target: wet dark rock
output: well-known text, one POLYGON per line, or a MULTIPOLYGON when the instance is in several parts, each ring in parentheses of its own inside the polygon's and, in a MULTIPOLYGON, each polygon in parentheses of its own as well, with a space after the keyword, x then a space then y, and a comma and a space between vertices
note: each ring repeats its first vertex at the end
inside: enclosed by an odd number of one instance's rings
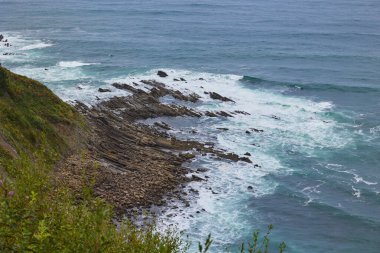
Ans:
POLYGON ((253 131, 259 133, 264 132, 264 130, 253 128, 249 128, 253 131))
POLYGON ((154 125, 166 130, 171 130, 171 128, 167 123, 163 122, 155 122, 154 125))
POLYGON ((204 78, 199 78, 199 80, 204 80, 204 78))
POLYGON ((194 181, 198 181, 198 182, 202 181, 206 181, 206 180, 198 176, 194 175, 192 175, 192 180, 194 181))
POLYGON ((248 186, 247 189, 249 190, 253 190, 253 187, 252 186, 248 186))
POLYGON ((243 155, 250 156, 252 155, 248 152, 247 152, 243 155))
POLYGON ((252 115, 250 113, 243 111, 237 110, 233 111, 238 114, 247 115, 252 115))
POLYGON ((219 100, 227 102, 236 102, 234 101, 233 100, 223 96, 215 92, 211 92, 209 93, 210 97, 211 98, 217 100, 219 100))
POLYGON ((163 78, 168 76, 168 74, 166 72, 159 70, 157 73, 158 76, 163 77, 163 78))
POLYGON ((240 157, 239 160, 242 161, 249 163, 253 163, 252 162, 248 157, 240 157))
POLYGON ((256 165, 255 163, 254 168, 261 168, 261 166, 257 164, 256 165))
POLYGON ((247 130, 247 131, 244 132, 247 134, 251 134, 251 132, 247 130))
POLYGON ((181 77, 180 80, 183 81, 187 81, 185 79, 181 77))
POLYGON ((272 118, 276 120, 281 120, 281 118, 275 115, 271 115, 271 119, 272 118))
POLYGON ((224 111, 219 111, 221 112, 217 112, 216 114, 224 117, 234 117, 232 115, 224 111))
POLYGON ((179 157, 183 158, 187 160, 192 159, 196 157, 194 154, 190 153, 181 153, 180 152, 179 157))
POLYGON ((223 154, 218 154, 219 157, 222 158, 237 162, 238 160, 239 162, 239 156, 237 154, 231 153, 221 153, 223 154))
POLYGON ((107 92, 111 92, 111 90, 106 88, 100 88, 99 87, 98 92, 104 93, 107 92))
POLYGON ((201 173, 207 172, 209 170, 205 168, 199 168, 195 170, 198 172, 201 173))
POLYGON ((139 90, 127 84, 113 83, 112 86, 118 89, 129 91, 133 93, 137 93, 138 91, 139 90))
POLYGON ((205 114, 205 116, 212 117, 218 117, 218 115, 216 113, 208 111, 206 111, 205 114))
POLYGON ((0 43, 3 39, 4 37, 1 33, 0 36, 0 43))
POLYGON ((195 193, 195 194, 199 194, 199 191, 192 188, 188 191, 195 193))
POLYGON ((227 128, 216 128, 219 130, 226 131, 230 130, 227 128))
POLYGON ((179 79, 175 78, 174 77, 173 81, 181 81, 179 79))

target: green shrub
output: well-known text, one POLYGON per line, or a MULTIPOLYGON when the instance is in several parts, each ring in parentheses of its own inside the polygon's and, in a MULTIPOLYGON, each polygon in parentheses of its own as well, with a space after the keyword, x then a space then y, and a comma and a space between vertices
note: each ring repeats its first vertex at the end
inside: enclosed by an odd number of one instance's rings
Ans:
POLYGON ((68 189, 61 188, 56 189, 49 183, 48 170, 40 167, 36 168, 25 162, 20 162, 24 168, 17 171, 24 171, 12 182, 1 177, 0 186, 0 252, 137 252, 168 253, 175 252, 184 252, 184 245, 180 238, 172 231, 161 233, 155 231, 154 225, 149 225, 139 228, 127 222, 123 222, 118 230, 112 221, 113 217, 112 208, 100 199, 90 196, 84 198, 79 202, 74 199, 68 189))

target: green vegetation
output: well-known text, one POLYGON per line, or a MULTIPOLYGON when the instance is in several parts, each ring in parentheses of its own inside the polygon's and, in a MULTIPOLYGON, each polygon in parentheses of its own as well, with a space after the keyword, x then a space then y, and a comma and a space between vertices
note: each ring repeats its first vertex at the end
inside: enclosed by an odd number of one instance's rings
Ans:
MULTIPOLYGON (((86 138, 87 129, 85 121, 75 109, 62 101, 43 85, 25 77, 14 74, 0 66, 0 252, 108 252, 161 253, 188 252, 188 244, 180 239, 179 235, 172 231, 161 233, 155 231, 154 225, 148 225, 139 228, 127 222, 122 223, 117 229, 113 222, 114 215, 111 207, 103 201, 91 195, 91 189, 84 189, 80 199, 74 197, 70 191, 63 186, 57 186, 52 179, 54 167, 59 161, 72 152, 81 152, 82 140, 86 138)), ((264 238, 263 244, 258 246, 258 234, 254 234, 254 248, 248 248, 248 252, 266 252, 269 244, 268 233, 264 238)), ((199 252, 207 252, 212 242, 210 236, 204 246, 199 246, 199 252)), ((240 252, 245 252, 243 247, 240 252)))

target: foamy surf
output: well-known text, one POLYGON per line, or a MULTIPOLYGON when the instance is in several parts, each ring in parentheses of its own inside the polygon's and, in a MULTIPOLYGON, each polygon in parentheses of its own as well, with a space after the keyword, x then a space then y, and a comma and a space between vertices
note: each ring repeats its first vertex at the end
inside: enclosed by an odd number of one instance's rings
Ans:
POLYGON ((57 64, 59 67, 66 68, 75 68, 85 66, 95 65, 98 63, 87 63, 79 61, 61 61, 57 64))
MULTIPOLYGON (((189 167, 206 167, 209 171, 196 175, 207 178, 207 182, 195 182, 188 185, 190 200, 190 208, 180 202, 174 202, 161 217, 163 227, 173 225, 186 232, 192 240, 206 237, 209 230, 213 232, 214 238, 218 238, 215 245, 227 245, 236 239, 257 213, 246 204, 251 199, 273 194, 280 183, 273 179, 278 175, 288 175, 293 173, 294 169, 287 166, 287 158, 293 154, 304 157, 318 157, 322 149, 339 149, 351 143, 353 136, 329 114, 335 107, 330 101, 315 102, 307 99, 283 95, 281 92, 265 89, 253 89, 240 81, 242 76, 194 72, 182 70, 163 69, 169 77, 158 77, 156 69, 143 74, 117 77, 106 81, 109 85, 115 82, 133 84, 142 89, 149 89, 140 80, 157 80, 172 88, 187 94, 198 93, 202 102, 185 104, 201 111, 224 111, 228 112, 243 111, 248 114, 236 114, 233 118, 221 119, 202 118, 198 120, 188 120, 181 118, 158 118, 145 121, 148 125, 162 120, 173 128, 169 132, 178 138, 191 139, 214 143, 214 147, 242 155, 249 154, 254 164, 236 163, 217 161, 211 157, 198 157, 189 167), (221 102, 210 98, 209 92, 216 92, 231 99, 236 102, 221 102)), ((304 187, 298 191, 305 198, 304 207, 317 200, 326 182, 320 181, 313 185, 304 187)), ((173 103, 172 98, 164 98, 162 102, 173 103)), ((360 193, 355 192, 355 197, 360 197, 360 193)))
POLYGON ((18 50, 23 51, 25 51, 32 50, 45 48, 53 46, 53 44, 49 43, 42 42, 38 42, 38 43, 30 45, 24 46, 18 49, 18 50))
POLYGON ((88 77, 81 69, 77 68, 73 68, 67 69, 57 66, 57 65, 53 66, 37 67, 27 65, 25 66, 17 67, 13 69, 16 73, 28 76, 39 81, 49 85, 49 84, 53 82, 72 81, 78 80, 79 81, 88 78, 88 77))

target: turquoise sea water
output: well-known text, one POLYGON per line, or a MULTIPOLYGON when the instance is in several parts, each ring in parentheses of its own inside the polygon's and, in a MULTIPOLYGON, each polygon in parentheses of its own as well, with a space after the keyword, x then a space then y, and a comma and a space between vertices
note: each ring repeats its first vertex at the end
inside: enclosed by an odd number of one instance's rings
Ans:
POLYGON ((155 78, 155 69, 165 69, 171 78, 184 77, 188 83, 171 83, 175 88, 203 93, 203 89, 216 91, 235 100, 236 104, 217 103, 206 98, 194 107, 206 110, 244 110, 252 115, 238 116, 230 120, 202 119, 198 121, 183 119, 163 119, 174 127, 172 134, 182 138, 194 138, 217 143, 219 147, 241 154, 249 151, 259 168, 242 163, 236 164, 199 157, 194 166, 208 167, 208 183, 191 185, 200 192, 191 202, 191 207, 185 209, 175 217, 164 218, 164 223, 173 223, 184 229, 191 239, 197 241, 212 232, 215 238, 215 253, 249 239, 253 230, 274 223, 273 243, 286 240, 290 252, 380 252, 380 2, 375 0, 291 0, 287 1, 263 0, 146 1, 96 0, 59 1, 51 0, 0 0, 0 30, 13 46, 9 48, 0 45, 0 63, 14 71, 41 80, 66 101, 81 100, 88 103, 115 95, 126 95, 115 90, 109 94, 97 94, 97 88, 110 85, 113 81, 126 81, 155 78), (250 128, 263 129, 264 133, 248 135, 244 132, 250 128), (195 129, 199 134, 191 136, 185 133, 195 129), (230 128, 229 132, 217 131, 220 127, 230 128))

